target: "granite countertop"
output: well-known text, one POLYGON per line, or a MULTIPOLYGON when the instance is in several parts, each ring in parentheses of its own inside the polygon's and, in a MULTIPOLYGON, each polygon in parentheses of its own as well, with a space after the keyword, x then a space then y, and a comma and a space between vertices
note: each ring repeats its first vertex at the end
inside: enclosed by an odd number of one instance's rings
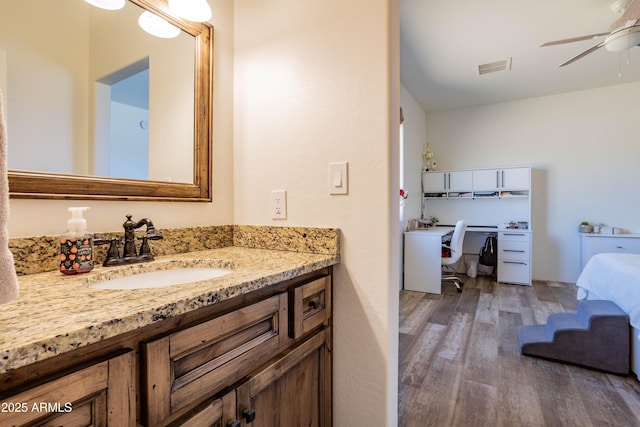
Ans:
POLYGON ((3 305, 0 309, 0 374, 66 352, 179 315, 275 284, 304 274, 337 264, 341 258, 335 254, 320 254, 249 248, 232 246, 215 249, 158 257, 153 262, 119 267, 97 267, 89 273, 67 277, 56 271, 19 276, 20 296, 18 300, 3 305), (174 268, 176 264, 183 266, 231 268, 232 272, 224 276, 199 282, 152 289, 118 290, 91 289, 90 285, 106 279, 119 277, 137 272, 174 268))

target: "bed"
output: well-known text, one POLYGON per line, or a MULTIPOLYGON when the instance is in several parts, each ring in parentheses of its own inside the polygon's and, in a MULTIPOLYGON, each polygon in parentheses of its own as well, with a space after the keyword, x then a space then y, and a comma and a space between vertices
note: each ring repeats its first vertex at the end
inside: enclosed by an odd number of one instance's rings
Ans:
POLYGON ((576 284, 578 288, 577 295, 578 300, 590 299, 610 300, 619 306, 629 317, 633 332, 631 346, 631 369, 640 381, 640 254, 612 253, 601 253, 593 256, 588 262, 580 275, 576 284))

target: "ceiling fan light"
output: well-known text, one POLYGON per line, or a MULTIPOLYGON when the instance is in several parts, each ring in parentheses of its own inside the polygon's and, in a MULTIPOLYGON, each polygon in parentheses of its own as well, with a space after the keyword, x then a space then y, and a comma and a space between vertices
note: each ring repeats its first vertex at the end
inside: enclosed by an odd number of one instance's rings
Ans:
POLYGON ((210 6, 206 0, 169 0, 168 3, 171 10, 180 17, 195 22, 204 22, 209 20, 213 14, 210 6))
POLYGON ((180 29, 159 16, 145 10, 140 16, 138 20, 139 26, 146 32, 154 36, 161 38, 172 38, 177 37, 180 33, 180 29))
POLYGON ((125 5, 125 0, 86 0, 84 1, 94 6, 102 9, 111 10, 117 10, 123 8, 125 5))
POLYGON ((630 27, 627 27, 613 33, 605 39, 605 43, 604 46, 607 51, 614 52, 619 52, 637 45, 640 44, 640 26, 634 26, 630 27))

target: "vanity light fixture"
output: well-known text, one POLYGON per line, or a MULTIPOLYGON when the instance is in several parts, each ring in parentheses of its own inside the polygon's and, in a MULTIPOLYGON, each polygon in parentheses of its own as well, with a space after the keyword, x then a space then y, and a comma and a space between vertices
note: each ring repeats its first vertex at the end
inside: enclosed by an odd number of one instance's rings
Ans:
POLYGON ((138 20, 139 26, 146 32, 154 36, 161 38, 173 38, 178 36, 181 30, 164 19, 148 11, 144 11, 140 16, 138 20))
POLYGON ((182 18, 195 22, 204 22, 209 20, 213 14, 210 6, 206 0, 169 0, 168 3, 170 9, 177 15, 182 18))
POLYGON ((85 2, 102 9, 111 10, 117 10, 123 8, 126 0, 85 0, 85 2))

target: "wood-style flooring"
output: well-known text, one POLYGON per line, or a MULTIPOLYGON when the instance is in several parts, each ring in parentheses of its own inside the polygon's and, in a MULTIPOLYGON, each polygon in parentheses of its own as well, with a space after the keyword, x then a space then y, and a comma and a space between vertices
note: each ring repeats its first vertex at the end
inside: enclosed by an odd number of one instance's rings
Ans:
POLYGON ((451 284, 445 284, 442 296, 402 290, 400 299, 399 410, 399 426, 505 426, 568 426, 572 427, 605 426, 640 426, 640 383, 634 375, 624 377, 521 355, 518 346, 518 332, 522 325, 546 323, 548 314, 563 311, 575 311, 577 306, 575 285, 565 283, 535 282, 531 287, 495 283, 490 277, 466 278, 464 292, 459 295, 451 284))

